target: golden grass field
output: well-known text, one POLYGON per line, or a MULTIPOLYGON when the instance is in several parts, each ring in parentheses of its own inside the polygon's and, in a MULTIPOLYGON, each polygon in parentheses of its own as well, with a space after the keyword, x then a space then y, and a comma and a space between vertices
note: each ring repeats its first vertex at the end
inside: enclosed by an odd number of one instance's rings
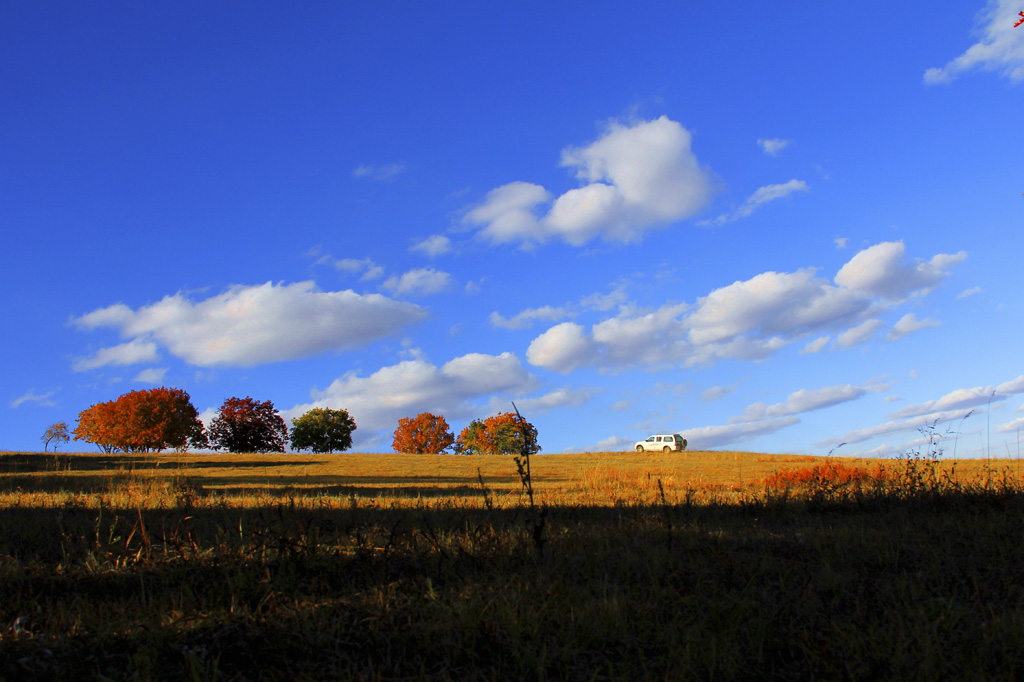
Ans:
POLYGON ((532 502, 513 457, 376 454, 180 454, 0 453, 0 682, 11 680, 755 680, 1024 680, 1024 479, 1017 460, 946 460, 916 456, 886 461, 741 452, 691 452, 662 454, 602 453, 531 456, 532 502))
MULTIPOLYGON (((486 486, 496 504, 518 504, 523 488, 512 457, 350 453, 324 454, 60 453, 47 455, 6 453, 0 455, 5 481, 0 491, 0 508, 12 503, 33 506, 58 506, 73 498, 80 504, 95 505, 98 500, 118 508, 159 506, 173 487, 188 483, 212 503, 251 506, 283 498, 327 498, 375 500, 398 504, 436 503, 458 499, 465 504, 482 503, 486 486)), ((825 462, 866 469, 886 465, 889 460, 722 451, 689 451, 678 453, 607 452, 532 456, 531 467, 536 500, 550 505, 605 505, 660 501, 662 489, 669 503, 697 493, 730 502, 759 489, 772 474, 808 468, 825 462)), ((1006 474, 1020 478, 1020 460, 961 459, 936 462, 938 471, 955 472, 965 481, 1006 474)))

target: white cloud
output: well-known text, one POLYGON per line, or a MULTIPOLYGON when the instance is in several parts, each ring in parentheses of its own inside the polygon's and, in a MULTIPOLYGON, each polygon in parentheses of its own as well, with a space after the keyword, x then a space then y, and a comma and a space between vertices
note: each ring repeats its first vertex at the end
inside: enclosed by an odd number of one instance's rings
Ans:
POLYGON ((802 355, 806 355, 818 353, 826 347, 832 336, 824 336, 813 340, 805 345, 799 352, 802 355))
POLYGON ((865 388, 846 384, 813 389, 802 389, 790 394, 785 402, 768 406, 761 402, 755 403, 748 406, 741 417, 732 419, 729 423, 738 423, 761 420, 804 413, 847 402, 860 398, 868 392, 865 388))
POLYGON ((765 154, 772 156, 776 156, 790 144, 793 140, 776 138, 763 138, 756 140, 759 146, 765 154))
POLYGON ((399 419, 427 411, 454 419, 476 417, 479 410, 474 401, 500 394, 512 397, 534 390, 537 385, 536 379, 525 371, 518 359, 511 352, 499 355, 469 354, 454 359, 439 367, 421 358, 411 359, 380 369, 366 378, 350 373, 333 381, 326 389, 312 391, 313 403, 295 406, 286 412, 288 418, 299 415, 313 407, 328 407, 348 410, 366 438, 365 430, 393 431, 399 419))
POLYGON ((937 425, 965 419, 975 408, 994 402, 999 402, 1014 394, 1024 393, 1024 374, 1016 379, 994 386, 955 390, 938 399, 908 406, 887 415, 890 421, 871 427, 851 431, 838 438, 828 439, 815 445, 826 446, 842 442, 851 443, 861 442, 871 438, 909 431, 917 431, 937 425))
POLYGON ((10 408, 16 408, 27 403, 34 403, 40 406, 52 407, 57 403, 51 399, 57 392, 56 390, 43 393, 36 393, 35 389, 31 389, 10 403, 10 408))
POLYGON ((580 301, 580 305, 589 310, 605 311, 624 304, 628 299, 624 284, 620 284, 612 291, 606 294, 599 294, 595 293, 585 297, 580 301))
POLYGON ((796 334, 829 326, 842 326, 859 318, 870 306, 870 302, 853 292, 829 285, 827 281, 815 276, 815 268, 805 268, 793 273, 766 272, 742 282, 737 282, 714 291, 699 301, 699 307, 688 319, 691 341, 697 345, 730 340, 740 335, 754 333, 765 336, 780 334, 796 334))
POLYGON ((895 341, 915 331, 932 327, 937 327, 941 325, 939 321, 931 318, 927 318, 923 320, 918 320, 914 314, 908 313, 901 318, 888 333, 886 339, 889 341, 895 341))
POLYGON ((532 341, 527 350, 526 356, 530 364, 561 373, 567 373, 579 367, 589 364, 595 360, 597 351, 595 343, 588 338, 583 327, 571 322, 565 322, 550 328, 532 341))
POLYGON ((894 300, 901 300, 907 297, 924 295, 936 287, 948 273, 947 268, 964 260, 967 254, 961 251, 956 254, 938 254, 928 261, 917 260, 912 264, 902 265, 905 248, 903 241, 881 243, 861 251, 839 270, 834 281, 841 286, 873 296, 894 300))
POLYGON ((148 368, 140 372, 134 377, 133 381, 136 382, 156 385, 162 383, 169 368, 148 368))
POLYGON ((714 386, 708 388, 701 392, 700 397, 702 401, 709 402, 713 402, 719 400, 734 391, 734 387, 718 386, 714 386))
POLYGON ((946 411, 978 407, 993 402, 999 402, 1014 394, 1024 393, 1024 375, 1014 380, 994 386, 976 387, 968 389, 957 389, 935 400, 906 406, 896 412, 886 415, 891 419, 897 419, 946 411))
POLYGON ((900 421, 891 421, 871 427, 851 431, 838 438, 828 439, 815 443, 819 446, 828 446, 840 443, 855 443, 864 441, 874 437, 909 431, 916 431, 936 424, 949 422, 964 418, 971 410, 952 410, 954 411, 935 412, 900 421))
POLYGON ((838 237, 833 240, 835 245, 839 249, 843 249, 847 248, 848 244, 848 238, 842 237, 838 237))
MULTIPOLYGON (((591 399, 592 395, 591 391, 583 389, 574 390, 563 388, 559 388, 535 398, 516 399, 515 404, 523 416, 545 412, 555 408, 568 406, 577 407, 581 406, 591 399)), ((510 403, 506 399, 495 397, 490 401, 488 411, 493 414, 502 411, 510 411, 510 403)))
POLYGON ((977 69, 994 71, 1014 81, 1024 81, 1024 32, 1014 28, 1021 6, 1018 0, 997 0, 989 2, 977 19, 980 40, 971 46, 962 54, 941 67, 929 68, 924 74, 924 82, 928 84, 948 83, 961 74, 977 69))
POLYGON ((354 348, 396 333, 406 326, 425 319, 428 313, 417 305, 396 301, 378 294, 359 295, 350 290, 331 292, 319 292, 312 281, 285 285, 268 283, 252 286, 234 285, 223 293, 195 303, 179 293, 133 311, 122 303, 94 311, 72 321, 78 326, 87 329, 103 326, 118 327, 122 336, 133 337, 133 341, 84 361, 86 366, 115 363, 117 358, 138 362, 155 360, 155 346, 150 351, 151 339, 159 342, 173 355, 197 366, 249 366, 311 356, 334 350, 354 348), (138 349, 134 355, 125 351, 133 345, 138 349))
POLYGON ((395 162, 397 163, 385 164, 376 166, 370 165, 361 165, 352 170, 352 176, 356 178, 367 178, 379 181, 388 181, 392 180, 398 175, 404 172, 407 168, 405 162, 395 162))
POLYGON ((562 151, 561 166, 575 169, 575 176, 586 184, 557 196, 546 215, 537 216, 534 209, 550 200, 551 194, 539 185, 523 182, 513 182, 491 191, 483 202, 466 215, 465 221, 482 227, 479 234, 495 243, 518 242, 535 243, 557 238, 578 246, 598 237, 606 241, 629 242, 638 240, 648 231, 691 216, 706 205, 713 190, 710 178, 692 153, 690 133, 678 123, 664 117, 628 126, 613 122, 601 138, 584 147, 569 147, 562 151))
MULTIPOLYGON (((837 333, 832 345, 842 350, 869 341, 885 323, 874 317, 901 302, 879 296, 923 296, 946 277, 945 266, 962 258, 939 254, 926 263, 902 266, 903 243, 894 243, 879 251, 875 246, 856 254, 835 276, 839 287, 816 275, 816 268, 805 268, 792 273, 767 272, 714 290, 694 304, 672 303, 642 314, 622 305, 619 315, 594 324, 589 333, 577 323, 536 339, 537 353, 527 355, 529 362, 543 358, 545 368, 565 372, 591 363, 611 367, 681 363, 687 366, 707 364, 726 358, 756 360, 772 355, 796 339, 828 331, 837 333)), ((801 352, 805 354, 821 351, 832 337, 828 334, 808 343, 801 352)))
POLYGON ((434 235, 414 244, 410 250, 421 252, 431 257, 436 257, 451 252, 452 248, 451 239, 443 235, 434 235))
POLYGON ((486 196, 484 202, 473 209, 463 218, 466 222, 486 226, 478 233, 494 243, 506 243, 516 241, 530 242, 543 240, 546 235, 533 211, 537 205, 546 202, 551 198, 549 192, 539 185, 523 182, 512 182, 490 191, 486 196))
POLYGON ((571 448, 565 449, 563 452, 567 454, 578 453, 605 452, 619 452, 633 449, 634 444, 637 440, 618 436, 612 436, 601 440, 590 446, 571 448))
POLYGON ((668 304, 652 312, 640 315, 625 314, 605 320, 592 327, 592 338, 604 352, 604 358, 611 366, 656 365, 681 361, 689 355, 691 348, 685 337, 686 329, 679 317, 691 306, 684 304, 668 304))
MULTIPOLYGON (((141 339, 134 339, 128 342, 111 347, 101 349, 91 357, 77 359, 73 367, 74 371, 85 371, 109 365, 123 366, 151 362, 158 359, 157 345, 152 341, 141 339)), ((91 322, 104 317, 102 313, 97 317, 91 318, 91 322)))
POLYGON ((1009 422, 997 428, 997 433, 1016 433, 1024 427, 1024 417, 1020 417, 1009 422))
POLYGON ((321 258, 321 262, 331 262, 337 270, 348 272, 355 274, 361 274, 360 280, 365 281, 369 281, 378 279, 384 275, 384 268, 378 265, 368 258, 360 259, 354 259, 348 258, 335 260, 328 256, 321 258))
POLYGON ((703 427, 685 430, 679 432, 688 442, 688 449, 703 450, 748 441, 763 435, 767 435, 801 422, 799 418, 794 416, 787 416, 765 421, 703 427))
POLYGON ((750 216, 757 208, 766 203, 783 198, 795 192, 809 191, 808 185, 802 180, 792 179, 786 183, 774 184, 761 187, 748 197, 742 205, 731 213, 723 214, 710 221, 703 221, 702 224, 712 224, 719 225, 735 221, 750 216))
POLYGON ((974 295, 979 294, 983 291, 981 287, 975 287, 968 289, 961 292, 956 296, 957 301, 974 295))
POLYGON ((393 276, 384 281, 381 286, 395 295, 428 295, 438 293, 448 289, 453 284, 451 274, 429 268, 417 268, 398 276, 393 276))
POLYGON ((884 325, 883 321, 876 319, 870 319, 846 331, 839 334, 834 341, 835 346, 842 349, 848 349, 867 342, 874 337, 878 329, 884 325))
POLYGON ((506 318, 496 312, 492 312, 490 316, 491 325, 508 329, 523 329, 531 326, 537 321, 555 321, 566 317, 566 312, 564 308, 556 308, 549 306, 524 310, 510 318, 506 318))

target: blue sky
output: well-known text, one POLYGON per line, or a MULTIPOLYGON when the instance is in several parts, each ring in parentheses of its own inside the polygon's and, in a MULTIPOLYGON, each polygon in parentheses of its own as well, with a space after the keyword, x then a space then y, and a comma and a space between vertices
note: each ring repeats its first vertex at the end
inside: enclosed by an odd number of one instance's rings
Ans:
POLYGON ((766 13, 763 3, 308 3, 6 3, 0 29, 0 279, 2 298, 0 449, 39 449, 46 426, 131 390, 161 385, 184 388, 207 418, 231 395, 271 400, 288 420, 313 405, 348 409, 357 422, 355 450, 388 452, 398 419, 426 411, 444 414, 457 431, 471 419, 518 407, 537 427, 544 452, 627 449, 651 433, 682 432, 694 448, 886 456, 919 447, 923 425, 959 432, 956 455, 1016 455, 1024 413, 1020 258, 1024 228, 1024 28, 1012 29, 1021 1, 786 4, 766 13))

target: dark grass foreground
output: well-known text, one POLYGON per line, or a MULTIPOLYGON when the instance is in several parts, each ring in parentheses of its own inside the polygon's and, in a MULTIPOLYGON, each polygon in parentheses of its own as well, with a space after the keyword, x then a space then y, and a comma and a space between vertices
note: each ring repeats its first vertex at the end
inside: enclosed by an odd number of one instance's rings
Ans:
POLYGON ((867 680, 1011 680, 1024 678, 1024 491, 1009 481, 973 485, 904 476, 901 481, 843 486, 821 481, 808 488, 753 494, 741 504, 657 504, 536 508, 491 509, 455 503, 401 508, 354 502, 347 506, 283 505, 252 509, 182 504, 171 508, 143 510, 11 508, 0 510, 0 618, 7 628, 0 640, 0 677, 6 680, 412 680, 867 680), (20 616, 17 634, 8 628, 20 616))

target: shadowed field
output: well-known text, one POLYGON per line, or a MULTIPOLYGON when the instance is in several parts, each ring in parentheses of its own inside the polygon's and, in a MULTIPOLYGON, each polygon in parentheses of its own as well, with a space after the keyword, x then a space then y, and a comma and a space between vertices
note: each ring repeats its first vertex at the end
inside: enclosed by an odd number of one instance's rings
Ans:
POLYGON ((0 676, 4 679, 750 679, 1016 679, 1024 675, 1024 501, 1016 461, 854 460, 745 453, 613 453, 531 457, 532 504, 513 458, 352 454, 332 455, 0 455, 0 676))

